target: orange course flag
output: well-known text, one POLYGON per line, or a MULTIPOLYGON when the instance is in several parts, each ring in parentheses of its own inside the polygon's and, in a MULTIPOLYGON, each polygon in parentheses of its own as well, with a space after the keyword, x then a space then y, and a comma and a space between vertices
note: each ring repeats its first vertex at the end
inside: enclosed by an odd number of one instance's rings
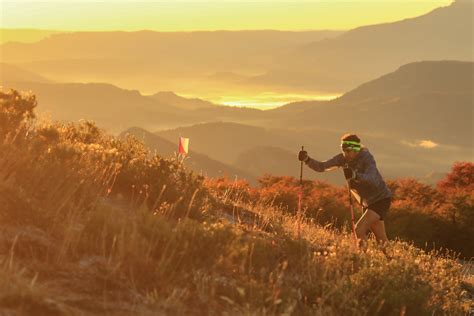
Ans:
POLYGON ((188 154, 189 150, 189 138, 180 137, 179 142, 179 147, 178 152, 181 153, 188 154))

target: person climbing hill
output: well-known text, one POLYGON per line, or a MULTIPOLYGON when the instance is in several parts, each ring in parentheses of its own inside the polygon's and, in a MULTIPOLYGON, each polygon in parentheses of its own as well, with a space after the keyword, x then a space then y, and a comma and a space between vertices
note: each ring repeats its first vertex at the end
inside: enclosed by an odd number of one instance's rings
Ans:
POLYGON ((346 134, 341 137, 341 153, 326 161, 319 161, 311 158, 305 150, 301 150, 298 155, 298 159, 303 162, 310 168, 318 172, 324 172, 338 167, 343 168, 345 178, 348 182, 350 192, 363 208, 363 214, 355 226, 355 231, 357 238, 363 242, 367 241, 367 235, 369 230, 373 232, 378 242, 383 244, 388 240, 385 229, 385 224, 384 220, 391 204, 392 195, 390 191, 377 168, 375 160, 373 156, 366 147, 362 145, 359 137, 354 134, 346 134))

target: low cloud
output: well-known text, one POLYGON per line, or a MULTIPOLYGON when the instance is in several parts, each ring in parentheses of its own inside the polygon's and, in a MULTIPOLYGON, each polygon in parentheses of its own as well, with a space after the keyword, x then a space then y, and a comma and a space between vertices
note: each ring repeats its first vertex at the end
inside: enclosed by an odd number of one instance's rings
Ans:
POLYGON ((420 141, 412 142, 406 141, 402 141, 402 144, 406 145, 410 147, 414 147, 421 148, 431 149, 439 146, 440 145, 430 140, 418 140, 420 141))

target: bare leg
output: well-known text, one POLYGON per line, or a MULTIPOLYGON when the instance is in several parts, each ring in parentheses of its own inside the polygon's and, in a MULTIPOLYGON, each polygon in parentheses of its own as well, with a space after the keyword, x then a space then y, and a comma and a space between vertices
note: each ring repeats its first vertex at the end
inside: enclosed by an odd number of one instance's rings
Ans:
POLYGON ((356 233, 357 236, 361 241, 364 245, 367 239, 367 233, 376 222, 380 222, 380 216, 375 212, 369 209, 362 216, 359 220, 356 225, 356 233))
POLYGON ((371 225, 370 229, 374 234, 378 242, 383 245, 384 243, 388 241, 386 234, 384 222, 383 220, 378 220, 371 225))

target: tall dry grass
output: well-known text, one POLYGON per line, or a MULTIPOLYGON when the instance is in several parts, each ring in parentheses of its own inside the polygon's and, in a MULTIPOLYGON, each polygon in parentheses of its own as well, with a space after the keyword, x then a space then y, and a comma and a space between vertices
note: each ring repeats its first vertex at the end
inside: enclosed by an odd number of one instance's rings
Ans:
MULTIPOLYGON (((322 227, 307 217, 302 223, 301 239, 296 238, 295 216, 270 199, 255 199, 251 192, 232 192, 240 186, 216 189, 180 166, 178 162, 151 155, 134 139, 118 140, 105 134, 88 121, 77 124, 45 124, 32 121, 33 115, 20 115, 21 120, 11 120, 0 140, 0 198, 3 208, 0 218, 3 227, 0 236, 0 309, 38 311, 53 314, 91 313, 240 315, 244 314, 343 315, 421 315, 444 314, 460 315, 469 308, 462 302, 461 268, 450 254, 423 251, 405 242, 393 241, 384 250, 372 243, 366 252, 357 250, 347 229, 322 227)), ((29 102, 33 110, 36 100, 9 92, 0 95, 0 114, 8 116, 16 102, 29 102)))

